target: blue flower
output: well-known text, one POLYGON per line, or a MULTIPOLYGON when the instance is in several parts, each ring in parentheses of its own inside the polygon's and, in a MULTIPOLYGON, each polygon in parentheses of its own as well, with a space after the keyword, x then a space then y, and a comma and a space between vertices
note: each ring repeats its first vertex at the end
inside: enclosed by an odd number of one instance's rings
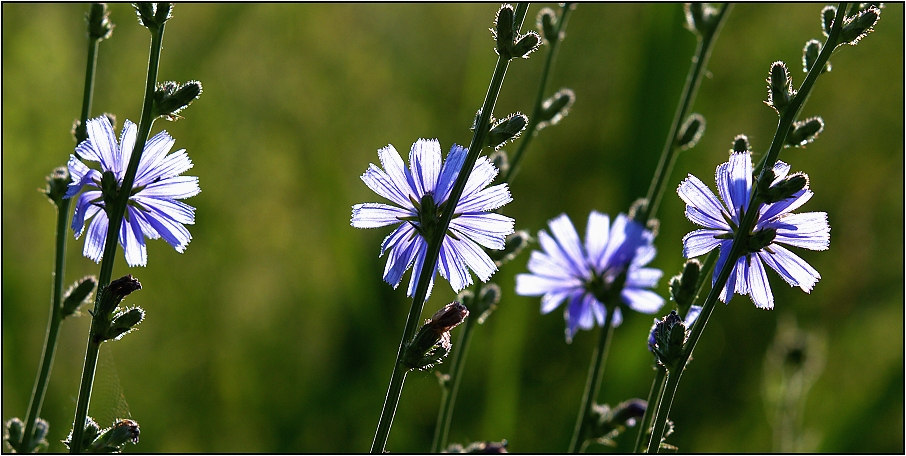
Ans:
MULTIPOLYGON (((829 246, 830 229, 825 212, 791 213, 809 200, 813 194, 806 186, 785 199, 772 203, 763 203, 758 206, 758 216, 745 252, 736 262, 720 297, 723 302, 728 302, 734 292, 741 295, 749 295, 758 308, 773 309, 773 297, 763 263, 776 271, 790 286, 798 286, 808 294, 820 278, 820 274, 800 257, 785 248, 782 244, 814 250, 826 250, 829 246)), ((713 283, 727 259, 736 232, 750 201, 753 177, 751 156, 749 152, 732 153, 729 161, 717 167, 716 178, 720 201, 701 180, 691 175, 679 185, 678 194, 687 204, 685 213, 688 219, 705 228, 688 233, 683 239, 683 254, 687 258, 700 256, 719 246, 720 254, 714 270, 713 283)), ((791 166, 778 160, 773 169, 775 179, 772 186, 787 177, 791 166)))
MULTIPOLYGON (((151 239, 163 238, 180 253, 184 252, 192 237, 184 225, 194 223, 194 208, 177 200, 195 196, 200 192, 197 177, 179 175, 194 166, 183 149, 168 155, 175 140, 163 131, 146 141, 119 233, 119 242, 122 246, 128 266, 147 266, 147 255, 144 237, 151 239)), ((87 220, 92 218, 82 254, 96 262, 101 261, 109 223, 105 201, 113 201, 112 187, 103 192, 105 176, 110 188, 115 181, 116 191, 120 190, 137 136, 136 125, 126 119, 118 143, 109 120, 103 116, 87 121, 88 138, 77 146, 76 151, 84 160, 100 162, 101 171, 90 168, 74 155, 70 156, 68 166, 72 181, 64 198, 72 198, 85 187, 94 188, 81 194, 77 200, 71 227, 77 240, 82 234, 87 220)))
MULTIPOLYGON (((368 203, 354 205, 352 209, 351 226, 358 228, 375 228, 390 225, 400 225, 382 241, 381 256, 390 251, 382 278, 396 289, 407 269, 414 267, 407 294, 413 296, 424 263, 429 240, 433 236, 443 210, 449 203, 450 192, 467 156, 467 149, 454 144, 444 162, 441 156, 441 147, 437 140, 420 139, 411 146, 408 170, 400 155, 391 144, 377 151, 383 170, 372 163, 361 178, 372 191, 396 204, 368 203)), ((454 214, 442 242, 437 267, 442 277, 448 280, 455 291, 459 291, 473 283, 470 269, 483 281, 487 281, 496 270, 496 265, 480 246, 498 250, 504 249, 506 236, 514 232, 514 219, 502 215, 488 212, 503 206, 512 200, 506 183, 488 187, 499 171, 486 157, 480 157, 475 164, 455 208, 454 214)), ((426 300, 433 286, 433 271, 426 300)))
POLYGON ((611 226, 608 215, 592 211, 589 216, 584 247, 568 215, 562 214, 548 223, 553 237, 542 230, 537 235, 543 252, 533 250, 528 264, 529 274, 519 274, 516 278, 516 293, 525 296, 542 296, 541 311, 546 314, 554 310, 565 300, 569 301, 565 311, 567 342, 571 341, 578 328, 591 329, 596 320, 599 326, 604 324, 607 305, 614 305, 614 327, 623 320, 616 302, 602 302, 619 293, 619 300, 638 312, 654 313, 663 305, 664 299, 646 288, 655 287, 663 272, 657 269, 643 267, 655 257, 656 250, 652 243, 654 234, 622 213, 618 215, 611 226), (620 290, 615 287, 614 282, 625 273, 625 281, 620 290))

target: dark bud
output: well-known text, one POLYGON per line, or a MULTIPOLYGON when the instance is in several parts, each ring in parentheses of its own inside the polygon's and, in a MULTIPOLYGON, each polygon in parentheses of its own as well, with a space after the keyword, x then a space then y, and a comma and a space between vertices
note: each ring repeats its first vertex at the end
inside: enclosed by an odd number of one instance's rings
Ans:
MULTIPOLYGON (((86 421, 83 433, 81 445, 79 446, 79 450, 83 450, 88 449, 93 442, 97 439, 101 431, 99 425, 90 417, 86 417, 86 421)), ((72 430, 70 433, 62 443, 72 450, 72 430)))
POLYGON ((141 283, 130 275, 128 275, 112 281, 107 287, 100 291, 100 299, 98 309, 100 315, 105 317, 113 312, 123 300, 127 296, 133 292, 141 289, 141 283))
POLYGON ((544 39, 550 43, 558 41, 561 37, 557 32, 557 26, 558 18, 556 13, 550 8, 544 7, 538 14, 536 21, 537 28, 541 33, 544 39))
POLYGON ((628 427, 634 427, 637 419, 643 417, 647 407, 647 402, 644 400, 636 398, 622 402, 613 409, 613 421, 621 423, 628 427))
POLYGON ((870 33, 874 31, 874 27, 878 21, 880 16, 880 9, 874 6, 860 12, 857 16, 849 17, 844 19, 843 29, 840 36, 840 44, 847 43, 851 45, 856 45, 859 41, 870 33))
POLYGON ((86 17, 88 24, 88 31, 90 39, 100 41, 109 38, 115 25, 108 19, 109 12, 105 3, 92 3, 86 17))
POLYGON ((772 228, 765 228, 747 237, 746 248, 748 252, 756 252, 760 251, 772 243, 776 235, 776 230, 772 228))
POLYGON ((45 178, 47 183, 44 192, 45 194, 55 206, 59 207, 71 181, 71 177, 67 167, 57 167, 45 178))
POLYGON ((145 312, 139 307, 128 308, 117 313, 114 317, 103 337, 104 340, 118 340, 131 331, 144 320, 145 312))
POLYGON ((705 118, 700 114, 693 112, 685 121, 681 127, 676 139, 676 145, 683 150, 687 150, 695 146, 705 131, 705 118))
POLYGON ((561 88, 555 94, 543 101, 538 118, 538 123, 535 128, 536 132, 550 125, 555 125, 564 117, 568 115, 569 111, 575 100, 575 95, 573 91, 567 88, 561 88))
POLYGON ((768 100, 764 103, 773 108, 779 115, 788 106, 795 93, 791 85, 792 81, 788 70, 785 64, 781 61, 777 61, 772 64, 767 82, 768 82, 768 100))
POLYGON ((137 14, 140 24, 153 31, 158 30, 165 22, 171 18, 172 4, 167 2, 161 2, 155 3, 147 2, 133 3, 137 14))
POLYGON ((20 447, 24 431, 24 425, 19 418, 11 418, 4 423, 3 440, 6 445, 4 445, 4 452, 14 452, 20 447))
MULTIPOLYGON (((797 173, 786 177, 786 178, 769 186, 765 189, 764 182, 768 181, 769 177, 764 177, 764 180, 759 181, 758 189, 760 198, 767 203, 773 203, 787 199, 797 195, 801 191, 807 187, 809 182, 807 176, 802 173, 797 173)), ((766 170, 765 176, 774 176, 772 171, 769 175, 766 170)))
POLYGON ((49 428, 49 424, 43 419, 39 418, 35 420, 34 432, 28 450, 29 453, 35 453, 45 449, 48 445, 46 438, 49 428))
POLYGON ((449 353, 452 348, 449 331, 460 324, 469 314, 468 308, 459 302, 452 302, 435 313, 419 330, 405 348, 402 363, 410 369, 428 370, 442 361, 449 353))
POLYGON ((494 260, 498 267, 514 258, 521 253, 526 246, 532 241, 530 234, 524 230, 520 230, 511 234, 506 238, 504 248, 501 250, 492 250, 487 252, 492 259, 494 260))
POLYGON ((528 122, 527 116, 517 112, 508 116, 504 119, 495 122, 488 133, 485 140, 486 145, 493 147, 498 149, 508 142, 518 138, 525 128, 528 122))
POLYGON ((541 38, 538 32, 530 31, 521 36, 512 48, 512 54, 513 58, 520 57, 527 59, 531 53, 535 51, 540 47, 541 42, 541 38))
POLYGON ((61 309, 61 316, 65 318, 76 313, 80 305, 86 302, 97 284, 97 279, 93 276, 86 276, 75 283, 64 293, 64 297, 61 309))
POLYGON ((717 22, 717 10, 709 5, 704 3, 699 3, 685 3, 684 8, 686 23, 686 28, 699 36, 708 36, 713 33, 717 22))
POLYGON ((740 134, 735 137, 733 143, 732 147, 731 152, 745 152, 750 150, 750 145, 747 136, 740 134))
POLYGON ((494 26, 491 30, 493 36, 496 42, 496 51, 499 56, 508 60, 514 58, 511 50, 513 45, 516 32, 514 28, 514 10, 512 6, 508 4, 504 4, 500 8, 497 13, 494 26))
POLYGON ((794 122, 786 138, 786 147, 804 147, 809 143, 815 140, 819 134, 823 131, 824 125, 823 119, 819 117, 813 117, 805 120, 794 122))
POLYGON ((153 106, 152 110, 154 118, 163 117, 170 121, 174 121, 182 118, 177 114, 187 107, 202 94, 202 84, 198 81, 190 81, 181 85, 172 81, 168 81, 163 83, 159 83, 155 89, 153 106))
POLYGON ((821 10, 822 22, 822 30, 825 37, 829 37, 832 29, 837 10, 835 6, 826 6, 821 10))
POLYGON ((496 309, 501 297, 501 289, 497 284, 491 283, 483 286, 477 298, 473 302, 474 309, 475 313, 479 315, 477 321, 478 324, 483 324, 486 320, 496 309))
POLYGON ((508 444, 507 440, 503 440, 500 442, 474 442, 465 447, 460 444, 450 444, 447 449, 442 452, 446 453, 475 454, 503 454, 508 453, 506 448, 508 444))
POLYGON ((135 444, 139 442, 140 429, 138 423, 132 420, 125 419, 115 421, 113 426, 104 430, 99 437, 89 445, 86 451, 92 453, 121 453, 127 442, 135 444))
POLYGON ((489 160, 491 163, 499 171, 497 177, 498 179, 507 174, 509 169, 509 165, 507 153, 503 149, 494 151, 489 157, 489 160))
POLYGON ((680 359, 683 346, 688 336, 686 326, 675 310, 661 320, 656 321, 649 339, 649 348, 655 355, 658 363, 664 366, 669 370, 673 370, 680 359))
POLYGON ((32 436, 23 443, 25 430, 25 426, 23 422, 17 418, 12 418, 4 423, 3 437, 5 453, 6 452, 36 453, 47 448, 48 444, 46 437, 49 429, 49 425, 44 419, 38 418, 36 419, 32 436))
POLYGON ((701 270, 701 264, 697 259, 692 259, 687 261, 684 265, 682 273, 672 278, 669 283, 669 286, 672 299, 676 302, 681 314, 686 314, 687 310, 693 303, 697 289, 701 270))
MULTIPOLYGON (((817 60, 823 45, 818 41, 813 39, 813 40, 808 41, 803 49, 803 71, 807 73, 814 65, 817 60)), ((821 74, 831 71, 831 62, 826 62, 824 67, 821 72, 821 74)))

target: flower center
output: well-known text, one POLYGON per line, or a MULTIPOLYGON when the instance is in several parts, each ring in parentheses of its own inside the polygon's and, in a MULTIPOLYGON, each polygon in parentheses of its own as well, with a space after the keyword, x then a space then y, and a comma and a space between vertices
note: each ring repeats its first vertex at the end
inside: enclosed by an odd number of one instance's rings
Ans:
POLYGON ((626 270, 624 267, 618 274, 614 274, 615 271, 611 271, 605 270, 602 274, 594 273, 592 279, 585 283, 585 289, 589 292, 599 301, 606 304, 615 304, 620 302, 619 296, 624 286, 626 278, 626 270))
MULTIPOLYGON (((422 235, 425 240, 433 239, 439 225, 441 216, 446 206, 447 202, 436 205, 432 192, 427 192, 418 202, 410 195, 410 200, 415 207, 418 216, 401 218, 401 220, 408 221, 422 235)), ((458 240, 458 238, 453 232, 448 229, 446 234, 453 238, 458 240)), ((453 218, 457 218, 458 214, 454 214, 453 218)))

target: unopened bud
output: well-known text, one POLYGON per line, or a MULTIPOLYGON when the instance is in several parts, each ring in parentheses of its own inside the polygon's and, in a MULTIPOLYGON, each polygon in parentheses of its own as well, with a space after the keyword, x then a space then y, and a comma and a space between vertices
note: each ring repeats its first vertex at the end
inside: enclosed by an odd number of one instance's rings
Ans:
POLYGON ((855 45, 862 39, 874 30, 873 28, 879 20, 881 10, 873 6, 865 10, 861 11, 855 16, 844 19, 843 29, 840 36, 840 42, 855 45))
POLYGON ((80 305, 86 302, 97 284, 97 279, 93 276, 86 276, 75 283, 64 293, 64 297, 61 309, 61 316, 65 318, 76 313, 80 305))
POLYGON ((463 322, 469 314, 468 309, 461 303, 455 301, 448 304, 443 308, 437 311, 426 324, 431 329, 437 332, 448 332, 463 322))
POLYGON ((507 153, 503 149, 498 149, 489 156, 489 160, 494 167, 499 171, 497 177, 499 179, 506 175, 509 169, 509 165, 507 153))
POLYGON ((179 84, 172 81, 157 84, 154 95, 153 112, 154 117, 163 117, 170 121, 174 121, 182 118, 177 114, 187 107, 202 94, 202 84, 198 81, 190 81, 184 84, 179 84))
POLYGON ((804 147, 809 143, 815 140, 819 134, 823 131, 824 125, 823 119, 819 117, 813 117, 802 121, 798 121, 793 124, 786 138, 786 147, 804 147))
MULTIPOLYGON (((93 418, 87 416, 82 437, 82 441, 76 452, 80 452, 89 448, 91 444, 95 441, 100 433, 100 428, 93 418)), ((68 447, 66 448, 72 449, 72 439, 73 435, 71 430, 70 433, 62 443, 68 447)))
POLYGON ((47 183, 44 192, 45 194, 55 206, 59 207, 71 181, 71 178, 67 167, 57 167, 45 178, 47 183))
POLYGON ((24 425, 19 418, 11 418, 4 423, 4 430, 3 441, 10 446, 4 448, 6 451, 17 450, 21 444, 24 433, 24 425))
MULTIPOLYGON (((818 41, 813 39, 807 42, 803 49, 803 72, 809 72, 816 62, 822 48, 822 44, 818 41)), ((824 67, 821 71, 822 74, 831 71, 832 66, 830 62, 826 62, 824 67)))
POLYGON ((529 31, 521 36, 512 48, 512 54, 513 58, 520 57, 527 59, 531 53, 537 50, 540 46, 541 42, 541 38, 537 32, 529 31))
POLYGON ((825 37, 829 37, 831 32, 837 11, 836 7, 828 5, 823 8, 821 12, 822 26, 822 31, 825 37))
MULTIPOLYGON (((807 187, 809 182, 807 175, 800 173, 796 173, 785 178, 764 189, 765 185, 760 180, 758 185, 759 197, 767 203, 773 203, 787 199, 795 196, 801 191, 807 187)), ((769 170, 765 170, 766 176, 773 176, 773 171, 768 175, 769 170)), ((770 177, 764 177, 766 182, 770 177)))
POLYGON ((146 2, 134 3, 134 5, 140 24, 144 26, 150 30, 155 31, 165 24, 165 22, 171 18, 172 4, 167 2, 160 2, 156 3, 146 2))
POLYGON ((486 320, 496 309, 501 297, 501 289, 497 284, 491 283, 483 286, 481 291, 478 296, 474 301, 474 312, 478 315, 477 322, 479 324, 483 324, 486 320))
POLYGON ((122 419, 116 421, 112 427, 105 429, 101 435, 87 447, 87 452, 96 453, 121 453, 123 448, 127 443, 137 444, 139 440, 140 430, 138 423, 129 419, 122 419))
POLYGON ((491 30, 496 43, 495 49, 499 56, 507 60, 514 58, 511 52, 515 37, 514 22, 514 10, 512 6, 508 4, 503 4, 498 11, 495 20, 494 26, 491 30))
POLYGON ((687 330, 684 322, 674 310, 661 320, 656 320, 649 337, 649 350, 655 354, 658 363, 669 369, 674 369, 681 358, 682 350, 687 337, 687 330))
POLYGON ((745 152, 750 150, 750 145, 748 139, 746 135, 740 134, 735 137, 733 143, 732 147, 731 152, 745 152))
POLYGON ((504 119, 495 122, 492 126, 486 137, 485 144, 498 149, 508 142, 512 141, 520 135, 525 128, 528 122, 527 116, 517 112, 508 116, 504 119))
POLYGON ((141 289, 141 283, 130 275, 127 275, 113 281, 106 287, 100 291, 101 295, 98 310, 101 316, 105 316, 110 314, 117 308, 124 298, 133 292, 141 289))
POLYGON ((526 246, 530 243, 532 239, 529 233, 524 230, 520 230, 511 234, 506 238, 504 248, 501 250, 491 250, 487 252, 499 267, 503 264, 508 262, 521 253, 526 246))
POLYGON ((795 94, 795 90, 793 90, 791 85, 792 81, 788 70, 785 64, 781 61, 777 61, 772 64, 767 81, 768 83, 768 100, 764 103, 773 108, 779 115, 787 107, 795 94))
POLYGON ((684 265, 682 273, 672 278, 669 283, 669 287, 672 299, 677 303, 680 313, 684 314, 694 301, 698 286, 701 269, 701 263, 695 259, 690 259, 684 265))
POLYGON ((92 3, 86 17, 88 24, 88 31, 90 39, 100 41, 109 38, 115 25, 109 19, 109 12, 105 3, 92 3))
POLYGON ((676 145, 683 150, 687 150, 695 146, 702 136, 705 130, 705 119, 701 114, 693 113, 685 120, 678 133, 676 140, 676 145))
POLYGON ((139 307, 133 307, 119 312, 115 315, 103 338, 105 340, 118 340, 128 333, 133 331, 138 324, 142 322, 145 316, 145 312, 139 307))
POLYGON ((463 304, 453 301, 438 311, 422 326, 410 342, 406 345, 401 363, 411 369, 426 370, 443 361, 452 348, 449 331, 460 324, 469 315, 469 311, 463 304))
POLYGON ((746 247, 747 251, 752 253, 760 251, 772 243, 776 236, 776 229, 770 228, 765 228, 754 233, 747 238, 746 247))
POLYGON ((534 130, 540 130, 550 125, 555 125, 564 117, 568 115, 569 111, 575 100, 575 94, 571 89, 565 88, 560 88, 555 94, 543 101, 537 120, 538 122, 534 130))
POLYGON ((717 10, 709 5, 704 3, 694 2, 696 3, 688 3, 684 4, 684 8, 686 23, 685 25, 687 29, 700 36, 709 36, 713 34, 717 19, 717 10))
POLYGON ((558 41, 560 37, 557 32, 556 27, 558 19, 557 14, 550 8, 544 7, 538 14, 536 21, 537 29, 541 32, 544 39, 551 43, 558 41))

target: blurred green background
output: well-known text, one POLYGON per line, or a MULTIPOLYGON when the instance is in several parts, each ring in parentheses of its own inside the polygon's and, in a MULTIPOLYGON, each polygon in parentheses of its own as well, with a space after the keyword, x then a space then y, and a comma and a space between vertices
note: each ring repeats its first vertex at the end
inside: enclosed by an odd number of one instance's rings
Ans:
MULTIPOLYGON (((192 244, 180 255, 162 240, 149 242, 149 267, 128 269, 119 250, 114 276, 134 274, 144 287, 126 300, 149 312, 139 330, 106 349, 98 378, 117 378, 129 412, 141 424, 141 442, 130 452, 364 452, 371 444, 409 304, 403 287, 395 290, 383 282, 379 243, 391 229, 357 230, 348 225, 353 203, 380 201, 358 178, 387 143, 405 154, 416 138, 439 138, 443 148, 470 142, 470 123, 485 94, 496 57, 489 31, 497 4, 178 4, 166 30, 159 80, 202 80, 205 94, 175 123, 157 121, 154 132, 166 128, 193 159, 203 193, 187 201, 198 209, 192 244)), ((806 352, 817 364, 815 381, 801 409, 801 450, 826 452, 904 452, 904 149, 903 4, 887 5, 875 32, 856 47, 845 46, 832 56, 833 71, 820 78, 801 116, 822 115, 826 131, 806 149, 785 149, 780 158, 808 174, 816 194, 803 210, 828 212, 833 231, 830 251, 799 251, 823 276, 809 297, 770 273, 777 309, 761 312, 744 296, 716 309, 680 387, 671 416, 677 427, 670 441, 686 452, 772 452, 774 412, 763 393, 778 322, 792 318, 826 348, 806 352)), ((503 210, 533 234, 559 213, 568 213, 582 233, 590 209, 616 214, 647 191, 695 46, 678 4, 579 4, 570 21, 548 91, 570 86, 578 98, 568 118, 537 136, 511 189, 515 200, 503 210)), ((4 4, 2 8, 3 125, 2 180, 2 418, 24 417, 42 347, 51 290, 55 210, 38 191, 50 169, 65 163, 74 146, 69 130, 81 107, 86 41, 83 4, 4 4)), ((562 452, 568 446, 597 332, 582 332, 567 346, 561 310, 541 316, 538 299, 515 296, 514 275, 525 270, 525 253, 493 277, 506 293, 496 313, 475 332, 453 421, 451 442, 508 439, 510 452, 562 452)), ((757 157, 767 150, 778 118, 763 102, 769 65, 776 60, 788 62, 796 88, 802 82, 801 49, 807 40, 821 37, 819 4, 739 4, 733 10, 719 38, 693 110, 707 117, 707 131, 698 146, 680 157, 661 208, 656 266, 666 271, 659 293, 682 264, 680 238, 692 228, 673 189, 688 172, 710 184, 736 133, 748 134, 757 157)), ((150 39, 128 4, 113 4, 111 17, 117 29, 100 47, 93 117, 104 111, 138 121, 150 39)), ((631 313, 615 332, 599 401, 612 404, 648 393, 654 370, 645 343, 652 316, 631 313)), ((65 321, 42 416, 50 422, 51 451, 61 451, 73 417, 89 318, 65 321)), ((435 374, 416 372, 408 377, 388 445, 391 452, 426 452, 430 446, 440 395, 435 374)), ((530 58, 512 62, 494 114, 531 111, 547 47, 530 58)), ((65 283, 99 271, 69 234, 65 283)), ((125 409, 116 387, 99 387, 90 414, 100 418, 125 409)), ((439 282, 425 308, 426 317, 455 296, 447 283, 439 282)), ((530 28, 542 5, 534 4, 525 25, 530 28)), ((616 450, 626 451, 633 429, 616 450)), ((588 451, 614 451, 594 444, 588 451)))

